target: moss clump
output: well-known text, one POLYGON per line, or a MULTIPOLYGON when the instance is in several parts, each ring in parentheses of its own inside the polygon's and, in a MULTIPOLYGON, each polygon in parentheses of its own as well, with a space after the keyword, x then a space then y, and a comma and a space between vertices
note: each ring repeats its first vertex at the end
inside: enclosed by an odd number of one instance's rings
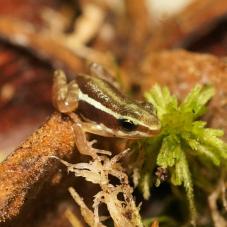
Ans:
POLYGON ((206 111, 206 104, 211 99, 215 92, 213 87, 196 85, 182 103, 178 103, 177 97, 171 95, 167 87, 162 88, 156 84, 152 89, 145 94, 145 98, 156 107, 158 116, 162 125, 162 129, 160 134, 153 138, 149 138, 135 143, 132 147, 134 151, 142 150, 144 153, 144 161, 139 170, 134 171, 134 178, 141 189, 145 198, 149 198, 149 188, 151 185, 151 175, 156 165, 164 169, 168 169, 171 174, 170 182, 174 185, 183 185, 186 191, 187 196, 191 213, 191 222, 195 225, 196 213, 194 200, 193 185, 189 164, 189 157, 202 159, 207 161, 209 160, 216 166, 220 165, 221 161, 227 159, 227 146, 220 137, 224 134, 222 130, 206 128, 206 122, 197 119, 203 115, 206 111))

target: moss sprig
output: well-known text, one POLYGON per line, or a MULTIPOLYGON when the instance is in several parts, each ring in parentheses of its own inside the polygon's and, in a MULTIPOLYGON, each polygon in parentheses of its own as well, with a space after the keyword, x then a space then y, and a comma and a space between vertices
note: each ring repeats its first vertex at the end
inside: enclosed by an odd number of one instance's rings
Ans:
POLYGON ((198 120, 207 110, 206 105, 215 93, 214 88, 210 86, 206 86, 196 85, 192 91, 187 96, 180 104, 175 96, 170 94, 170 92, 167 87, 162 88, 156 84, 151 90, 145 93, 145 98, 156 107, 158 116, 160 120, 162 127, 161 133, 156 137, 143 140, 137 143, 144 152, 146 156, 140 173, 139 185, 143 192, 145 198, 149 198, 149 191, 147 186, 151 181, 149 177, 154 169, 156 165, 164 168, 168 168, 171 174, 170 182, 175 186, 184 185, 189 203, 193 225, 195 222, 196 216, 196 212, 194 200, 193 185, 191 173, 189 168, 190 164, 187 157, 191 154, 197 158, 210 160, 214 165, 219 166, 222 160, 227 158, 227 145, 221 138, 224 133, 222 130, 217 129, 207 128, 205 121, 198 120), (149 160, 154 160, 155 158, 156 162, 149 163, 149 160))

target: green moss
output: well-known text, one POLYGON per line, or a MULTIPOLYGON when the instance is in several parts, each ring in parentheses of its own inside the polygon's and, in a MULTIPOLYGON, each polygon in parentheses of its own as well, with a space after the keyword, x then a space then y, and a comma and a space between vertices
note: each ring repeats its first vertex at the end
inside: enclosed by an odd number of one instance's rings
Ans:
POLYGON ((136 147, 142 149, 144 152, 146 157, 140 171, 140 176, 139 185, 146 199, 149 197, 149 191, 147 185, 151 185, 151 176, 156 165, 160 166, 164 168, 168 168, 171 174, 170 182, 174 185, 184 185, 189 203, 193 225, 195 222, 196 216, 196 212, 194 200, 193 185, 189 164, 189 155, 198 158, 209 160, 216 166, 220 165, 221 161, 227 158, 227 146, 220 137, 224 134, 222 130, 206 128, 206 122, 197 120, 200 117, 206 112, 206 106, 205 106, 215 93, 213 88, 209 86, 204 87, 199 85, 195 86, 193 90, 188 95, 183 102, 179 104, 177 98, 171 95, 167 87, 162 88, 158 84, 145 94, 145 98, 156 107, 158 116, 161 122, 162 128, 161 133, 156 137, 137 142, 137 146, 133 145, 134 151, 136 147))

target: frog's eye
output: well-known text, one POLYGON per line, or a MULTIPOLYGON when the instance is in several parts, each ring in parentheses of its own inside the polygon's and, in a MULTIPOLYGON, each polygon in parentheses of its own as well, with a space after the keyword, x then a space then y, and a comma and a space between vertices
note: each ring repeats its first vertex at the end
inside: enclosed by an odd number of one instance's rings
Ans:
POLYGON ((120 119, 118 119, 118 121, 123 130, 130 132, 131 131, 135 130, 136 126, 137 127, 135 123, 131 120, 124 118, 120 119))

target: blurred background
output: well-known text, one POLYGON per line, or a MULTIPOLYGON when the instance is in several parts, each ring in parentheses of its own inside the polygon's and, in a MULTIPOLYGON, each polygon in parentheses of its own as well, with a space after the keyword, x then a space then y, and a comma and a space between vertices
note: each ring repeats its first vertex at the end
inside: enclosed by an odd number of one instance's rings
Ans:
MULTIPOLYGON (((73 78, 78 71, 88 73, 87 62, 96 62, 105 66, 117 78, 124 92, 137 99, 143 99, 143 93, 157 83, 168 86, 173 93, 181 100, 196 83, 206 84, 212 83, 217 89, 217 93, 210 103, 208 113, 205 117, 209 126, 227 130, 226 113, 227 63, 226 59, 227 47, 227 0, 221 0, 76 0, 0 0, 0 161, 4 160, 23 141, 46 120, 54 110, 51 99, 52 79, 54 70, 60 68, 64 70, 69 78, 73 78)), ((50 189, 48 184, 38 189, 38 197, 34 197, 33 204, 28 206, 19 216, 16 222, 3 224, 5 226, 71 226, 73 213, 79 212, 74 208, 74 204, 68 197, 67 188, 74 180, 66 180, 62 182, 56 176, 50 189)), ((166 184, 157 191, 156 187, 152 192, 158 198, 151 201, 144 202, 143 209, 143 216, 148 217, 157 216, 164 213, 171 216, 162 226, 190 226, 185 224, 188 217, 186 206, 179 191, 166 184), (174 191, 173 197, 168 194, 174 191)), ((200 217, 199 226, 208 226, 223 227, 227 225, 213 224, 205 197, 199 189, 201 207, 199 207, 200 217)), ((109 139, 100 142, 107 149, 113 144, 114 148, 120 150, 122 143, 109 139)), ((226 217, 226 211, 221 207, 221 213, 226 217)), ((139 200, 143 200, 137 191, 139 200)), ((207 178, 205 170, 203 178, 207 178)), ((90 186, 85 186, 89 192, 90 186)))

